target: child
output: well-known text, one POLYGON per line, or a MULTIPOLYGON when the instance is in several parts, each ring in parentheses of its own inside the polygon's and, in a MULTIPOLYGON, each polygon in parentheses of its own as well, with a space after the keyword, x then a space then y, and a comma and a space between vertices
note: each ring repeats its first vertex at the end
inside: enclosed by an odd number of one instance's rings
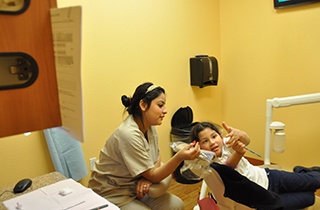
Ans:
POLYGON ((191 131, 190 138, 199 142, 200 148, 214 152, 217 157, 213 160, 218 163, 228 165, 253 182, 270 191, 279 195, 285 209, 295 209, 304 208, 314 204, 315 198, 314 192, 320 188, 320 172, 319 167, 306 168, 302 167, 295 167, 295 173, 278 170, 273 170, 252 165, 244 156, 246 149, 245 147, 250 143, 250 138, 245 132, 231 127, 224 122, 222 124, 223 128, 229 133, 225 137, 230 139, 224 145, 224 140, 222 136, 222 132, 218 125, 208 122, 200 122, 195 125, 191 131))

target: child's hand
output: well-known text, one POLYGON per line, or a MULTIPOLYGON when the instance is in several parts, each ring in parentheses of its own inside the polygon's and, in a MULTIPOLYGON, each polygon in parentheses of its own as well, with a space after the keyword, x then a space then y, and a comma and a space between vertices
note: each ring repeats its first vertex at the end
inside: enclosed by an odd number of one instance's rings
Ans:
POLYGON ((232 147, 237 143, 235 142, 241 141, 244 145, 248 145, 250 143, 250 139, 248 135, 245 132, 238 129, 236 129, 227 125, 225 122, 222 122, 222 125, 224 128, 228 133, 226 136, 231 138, 226 142, 226 144, 228 147, 232 147))
POLYGON ((235 142, 232 147, 234 151, 235 151, 243 156, 246 152, 246 148, 245 150, 246 145, 239 140, 235 142))

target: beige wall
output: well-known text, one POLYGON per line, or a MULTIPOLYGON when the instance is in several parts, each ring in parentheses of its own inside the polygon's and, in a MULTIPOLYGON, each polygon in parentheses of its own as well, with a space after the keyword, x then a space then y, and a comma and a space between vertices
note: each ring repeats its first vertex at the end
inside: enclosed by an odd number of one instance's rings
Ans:
POLYGON ((54 169, 48 150, 46 142, 44 138, 43 132, 33 132, 31 136, 18 135, 7 137, 0 138, 0 158, 1 172, 0 187, 10 185, 15 183, 21 179, 26 178, 30 178, 38 176, 49 172, 54 171, 54 169))
MULTIPOLYGON (((106 139, 111 133, 124 119, 123 112, 124 108, 120 100, 122 94, 132 95, 136 86, 143 82, 150 81, 165 88, 167 95, 167 106, 168 112, 162 126, 158 127, 162 160, 167 161, 171 156, 171 151, 169 147, 170 137, 170 123, 172 115, 179 107, 190 105, 194 112, 194 119, 215 118, 221 120, 221 86, 206 87, 202 89, 190 86, 189 75, 189 58, 199 54, 209 54, 220 58, 219 1, 203 0, 199 1, 185 0, 175 0, 155 1, 145 0, 127 1, 121 0, 113 1, 99 0, 91 1, 70 0, 66 1, 58 1, 58 6, 82 5, 83 11, 83 25, 82 65, 85 130, 85 141, 82 145, 87 163, 91 157, 97 157, 106 139)), ((23 177, 33 177, 54 170, 46 146, 42 133, 36 133, 26 138, 22 135, 0 139, 0 145, 1 185, 6 185, 14 183, 23 177), (25 168, 18 174, 13 166, 25 168), (21 147, 21 142, 29 146, 26 148, 21 147), (41 151, 36 151, 34 147, 42 147, 41 151), (15 149, 23 153, 15 154, 15 149), (8 170, 12 173, 3 173, 8 170), (28 165, 33 167, 24 167, 28 165)), ((88 176, 81 182, 87 184, 88 176)))
MULTIPOLYGON (((213 120, 219 123, 224 120, 233 126, 246 130, 252 138, 251 148, 262 154, 264 150, 265 100, 269 98, 318 92, 319 88, 319 71, 320 29, 319 25, 320 13, 320 4, 311 5, 278 11, 273 9, 272 0, 259 1, 253 0, 232 1, 204 0, 199 1, 185 0, 171 0, 155 1, 146 0, 126 1, 122 0, 112 1, 101 0, 91 1, 70 0, 66 1, 58 0, 59 7, 74 5, 83 5, 83 38, 82 55, 83 89, 85 121, 85 141, 82 145, 86 160, 92 157, 98 157, 99 152, 109 134, 119 125, 124 118, 120 98, 122 94, 132 94, 135 87, 142 82, 151 81, 164 87, 167 91, 168 113, 162 126, 158 127, 163 161, 169 160, 171 154, 169 146, 170 121, 173 114, 179 107, 189 105, 194 110, 194 120, 213 120), (220 76, 218 86, 201 88, 189 86, 189 58, 195 55, 204 53, 216 56, 219 61, 220 76)), ((318 104, 275 110, 274 119, 286 123, 287 141, 286 153, 280 154, 272 154, 271 160, 289 168, 296 164, 319 165, 316 156, 320 144, 317 138, 320 134, 318 127, 320 116, 318 104)), ((1 186, 11 184, 24 177, 34 177, 54 170, 41 132, 37 132, 28 137, 20 135, 0 139, 1 186)), ((87 184, 88 176, 81 182, 87 184)))
MULTIPOLYGON (((256 0, 235 1, 225 0, 220 2, 221 36, 221 55, 222 65, 221 69, 224 73, 226 78, 223 82, 223 94, 222 98, 223 112, 223 119, 231 124, 247 131, 252 139, 251 147, 260 153, 264 153, 265 106, 267 98, 281 97, 319 92, 320 86, 318 79, 320 75, 319 67, 320 63, 320 29, 319 25, 320 11, 320 3, 316 4, 280 10, 273 9, 273 0, 255 1, 256 0)), ((320 145, 320 131, 319 127, 320 121, 320 104, 306 105, 283 108, 274 110, 274 120, 283 121, 286 125, 287 141, 285 153, 281 154, 271 153, 271 160, 278 163, 285 168, 292 168, 295 164, 314 165, 319 165, 318 153, 320 145)))

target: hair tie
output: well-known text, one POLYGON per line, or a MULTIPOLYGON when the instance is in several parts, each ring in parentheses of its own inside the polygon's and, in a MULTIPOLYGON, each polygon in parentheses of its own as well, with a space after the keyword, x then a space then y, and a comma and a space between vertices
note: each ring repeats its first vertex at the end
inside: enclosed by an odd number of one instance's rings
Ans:
POLYGON ((129 107, 130 106, 132 102, 132 98, 127 97, 129 96, 123 95, 121 98, 122 103, 125 107, 129 107))
POLYGON ((145 95, 153 90, 158 87, 160 87, 156 85, 152 85, 148 87, 145 93, 145 95))

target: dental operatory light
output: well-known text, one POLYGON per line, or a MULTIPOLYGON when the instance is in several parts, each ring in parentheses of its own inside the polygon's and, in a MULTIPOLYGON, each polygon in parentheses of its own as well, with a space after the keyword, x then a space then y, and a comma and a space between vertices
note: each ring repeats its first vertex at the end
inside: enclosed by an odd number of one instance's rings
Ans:
POLYGON ((285 128, 285 124, 281 122, 276 121, 271 123, 269 128, 272 130, 274 130, 273 139, 273 148, 274 152, 279 153, 280 153, 284 152, 285 148, 286 137, 284 129, 285 128))
POLYGON ((270 165, 271 145, 272 129, 275 130, 274 137, 274 151, 279 152, 284 152, 285 140, 286 140, 285 135, 284 129, 285 125, 278 122, 272 122, 272 116, 273 108, 279 108, 292 106, 305 104, 318 103, 320 102, 320 92, 318 93, 301 95, 278 98, 268 99, 266 101, 266 113, 265 136, 265 146, 264 161, 264 165, 270 165))

